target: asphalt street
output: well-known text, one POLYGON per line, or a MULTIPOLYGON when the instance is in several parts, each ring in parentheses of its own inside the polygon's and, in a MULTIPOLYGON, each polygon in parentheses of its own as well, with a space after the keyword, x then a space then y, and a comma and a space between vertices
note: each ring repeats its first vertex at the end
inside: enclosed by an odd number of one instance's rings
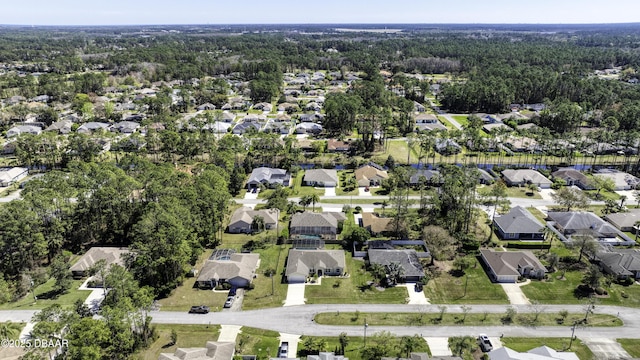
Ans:
MULTIPOLYGON (((277 331, 283 333, 322 336, 337 336, 344 331, 351 336, 363 335, 363 325, 353 325, 333 326, 316 324, 313 320, 315 314, 329 312, 353 312, 357 310, 361 313, 374 312, 395 312, 436 313, 441 312, 437 305, 357 304, 332 304, 330 305, 304 305, 235 312, 217 312, 206 314, 190 314, 186 312, 155 311, 151 313, 153 323, 172 324, 214 324, 247 326, 277 331)), ((445 337, 471 335, 476 337, 478 333, 485 333, 491 336, 503 335, 518 337, 571 337, 571 325, 561 326, 534 327, 518 326, 412 326, 408 325, 398 326, 382 326, 370 325, 367 330, 370 335, 380 331, 388 331, 399 336, 419 334, 425 337, 432 336, 445 337)), ((640 338, 640 309, 611 306, 601 306, 597 305, 593 312, 619 316, 624 323, 623 327, 587 327, 579 326, 574 334, 580 338, 640 338)), ((32 310, 9 310, 0 312, 0 321, 28 322, 36 311, 32 310)), ((545 305, 540 307, 545 313, 556 313, 565 309, 572 313, 581 313, 586 311, 585 305, 545 305)), ((473 313, 505 313, 507 305, 471 305, 473 313)), ((520 313, 533 313, 531 305, 512 305, 520 313)), ((447 313, 462 313, 461 305, 447 305, 447 313)))

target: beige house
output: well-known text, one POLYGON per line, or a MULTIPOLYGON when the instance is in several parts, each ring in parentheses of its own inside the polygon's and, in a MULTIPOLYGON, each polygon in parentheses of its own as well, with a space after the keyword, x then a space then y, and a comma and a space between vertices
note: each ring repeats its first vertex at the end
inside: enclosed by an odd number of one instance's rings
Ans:
POLYGON ((240 207, 232 214, 228 228, 228 233, 252 233, 253 231, 252 226, 253 220, 256 216, 260 216, 264 220, 265 230, 275 229, 278 218, 278 211, 274 209, 254 210, 248 207, 240 207))
POLYGON ((235 342, 218 342, 208 341, 204 348, 177 348, 174 354, 166 353, 161 353, 158 359, 161 360, 232 360, 235 353, 235 342))
POLYGON ((199 273, 196 283, 199 288, 213 288, 222 283, 228 283, 234 287, 240 288, 244 288, 248 287, 252 280, 259 263, 259 254, 244 254, 232 253, 228 259, 211 259, 206 261, 199 273))
POLYGON ((107 268, 113 264, 123 266, 125 265, 123 255, 131 253, 127 248, 107 247, 92 247, 73 265, 70 268, 74 278, 81 278, 87 276, 90 269, 100 260, 105 260, 107 268))
POLYGON ((345 263, 346 265, 345 255, 343 250, 306 250, 290 249, 288 257, 285 275, 288 283, 304 283, 308 277, 316 275, 319 276, 341 276, 345 271, 345 263))
POLYGON ((334 212, 315 213, 313 212, 305 212, 292 215, 290 223, 290 235, 292 239, 296 239, 310 237, 319 238, 325 240, 333 240, 337 239, 338 227, 338 223, 345 220, 346 216, 342 213, 334 212))
POLYGON ((379 186, 383 180, 387 179, 388 175, 386 171, 380 169, 370 165, 366 165, 355 170, 355 177, 359 187, 374 186, 379 186))
POLYGON ((546 268, 531 251, 496 251, 489 249, 480 249, 481 258, 487 266, 488 273, 492 281, 503 283, 516 283, 519 277, 538 278, 543 278, 546 272, 546 268))

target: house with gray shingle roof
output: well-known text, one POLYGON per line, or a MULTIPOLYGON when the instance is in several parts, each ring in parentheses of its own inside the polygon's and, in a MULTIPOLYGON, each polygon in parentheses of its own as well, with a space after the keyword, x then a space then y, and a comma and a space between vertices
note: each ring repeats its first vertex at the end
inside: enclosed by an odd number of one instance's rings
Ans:
POLYGON ((38 135, 42 132, 42 128, 38 126, 32 125, 19 125, 13 127, 8 130, 7 129, 6 136, 7 138, 14 137, 23 134, 29 134, 38 135))
POLYGON ((497 233, 502 240, 544 240, 544 231, 545 225, 540 222, 527 210, 520 206, 516 206, 507 213, 503 215, 494 217, 494 224, 497 233))
POLYGON ((282 169, 264 167, 260 167, 253 170, 248 179, 247 184, 247 188, 250 189, 259 187, 261 184, 269 187, 273 187, 278 184, 284 186, 289 186, 291 176, 286 170, 282 169))
POLYGON ((258 216, 262 217, 264 221, 265 229, 268 230, 275 228, 278 218, 278 212, 272 209, 254 210, 248 207, 240 207, 234 211, 230 219, 228 230, 229 233, 252 233, 254 229, 251 226, 255 217, 258 216))
POLYGON ((589 190, 594 188, 591 184, 588 177, 584 174, 579 171, 572 168, 561 168, 551 174, 554 179, 560 179, 564 180, 567 186, 576 186, 584 190, 589 190))
POLYGON ((304 283, 308 277, 316 275, 319 276, 339 276, 344 273, 346 264, 345 255, 343 250, 305 250, 291 249, 288 256, 285 274, 288 283, 304 283))
POLYGON ((490 279, 495 282, 516 283, 519 277, 538 278, 543 278, 546 272, 546 268, 531 251, 495 251, 491 249, 481 249, 480 252, 482 261, 485 263, 490 279))
POLYGON ((197 278, 196 283, 199 288, 214 288, 220 284, 227 283, 238 288, 244 288, 248 287, 252 280, 259 263, 259 254, 243 253, 242 254, 234 253, 227 258, 221 259, 210 259, 206 261, 199 273, 197 278))
POLYGON ((290 230, 289 232, 292 239, 311 237, 318 237, 325 240, 336 240, 338 231, 338 222, 342 221, 346 218, 343 213, 329 212, 318 213, 312 212, 304 212, 302 213, 297 213, 292 215, 290 223, 290 230))
POLYGON ((310 186, 325 187, 334 187, 338 185, 338 180, 337 171, 334 169, 312 169, 306 171, 304 175, 303 181, 304 185, 310 186))
POLYGON ((118 131, 122 133, 130 134, 136 132, 136 131, 140 126, 140 124, 136 122, 130 121, 122 121, 115 124, 111 127, 111 131, 118 131))
POLYGON ((573 236, 587 235, 592 236, 601 243, 605 243, 615 245, 630 245, 635 244, 635 241, 593 213, 589 212, 554 212, 550 211, 548 214, 548 225, 554 228, 562 241, 571 241, 573 236))
POLYGON ((395 249, 391 250, 383 249, 369 249, 368 254, 369 264, 378 264, 386 267, 393 263, 397 263, 403 270, 403 274, 401 278, 402 282, 416 282, 421 280, 425 274, 416 251, 413 249, 395 249))
POLYGON ((69 268, 75 278, 81 278, 87 275, 89 270, 100 260, 105 260, 107 268, 113 264, 124 266, 124 262, 123 255, 131 253, 127 248, 109 247, 92 247, 73 265, 69 268))
POLYGON ((89 134, 99 130, 108 130, 111 124, 99 122, 87 122, 79 127, 76 131, 78 133, 89 134))
POLYGON ((629 232, 635 232, 636 223, 640 221, 640 209, 629 209, 629 211, 616 213, 608 214, 603 218, 610 223, 618 229, 622 231, 629 232))
POLYGON ((640 179, 630 174, 613 169, 602 169, 593 175, 599 177, 612 179, 615 185, 615 190, 626 190, 635 189, 640 183, 640 179))
POLYGON ((168 353, 161 353, 158 359, 161 360, 232 360, 235 353, 235 342, 218 342, 208 341, 204 347, 200 348, 177 348, 174 354, 168 353))
POLYGON ((640 251, 633 249, 613 249, 609 251, 598 251, 595 256, 595 260, 600 266, 605 273, 616 276, 620 281, 627 278, 640 279, 640 251))
POLYGON ((547 189, 551 187, 552 181, 547 178, 543 175, 536 171, 531 169, 507 169, 502 171, 502 174, 506 184, 509 186, 524 186, 530 184, 534 184, 543 189, 547 189))

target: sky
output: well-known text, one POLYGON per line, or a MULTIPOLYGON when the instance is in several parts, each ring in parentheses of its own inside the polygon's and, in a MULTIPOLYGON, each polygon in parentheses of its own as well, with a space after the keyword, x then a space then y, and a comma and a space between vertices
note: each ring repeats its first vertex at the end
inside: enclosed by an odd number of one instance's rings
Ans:
POLYGON ((455 23, 565 24, 588 23, 617 23, 640 22, 640 0, 616 0, 612 1, 592 0, 429 0, 324 0, 315 1, 295 0, 138 0, 18 0, 0 9, 0 24, 9 25, 126 25, 159 24, 282 24, 337 23, 418 23, 422 24, 455 23))

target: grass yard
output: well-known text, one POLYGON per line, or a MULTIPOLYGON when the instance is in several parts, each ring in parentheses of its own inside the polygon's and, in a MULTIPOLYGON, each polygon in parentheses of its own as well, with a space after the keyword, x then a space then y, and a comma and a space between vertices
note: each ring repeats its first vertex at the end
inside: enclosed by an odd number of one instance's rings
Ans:
MULTIPOLYGON (((503 318, 506 313, 468 313, 465 317, 464 313, 445 313, 440 318, 440 312, 398 313, 373 313, 334 312, 330 313, 320 313, 315 316, 315 323, 326 325, 360 325, 365 317, 369 325, 384 326, 428 325, 449 326, 497 326, 504 325, 503 318)), ((515 316, 512 325, 533 326, 566 326, 584 318, 584 313, 576 313, 570 314, 564 319, 557 313, 541 313, 534 322, 534 313, 520 313, 515 316)), ((603 314, 594 314, 589 319, 590 326, 613 327, 623 325, 622 321, 615 316, 603 314)))
POLYGON ((618 343, 620 343, 624 349, 625 350, 634 358, 640 358, 640 339, 616 339, 618 343))
POLYGON ((547 223, 546 222, 546 217, 544 213, 538 209, 533 207, 528 207, 527 210, 538 220, 543 224, 547 223))
POLYGON ((501 339, 503 346, 508 347, 519 352, 524 352, 540 346, 545 345, 559 351, 568 351, 575 352, 578 358, 582 360, 589 360, 594 359, 594 355, 585 344, 584 345, 580 339, 575 339, 572 344, 571 349, 566 350, 570 342, 570 338, 523 338, 505 337, 501 339))
MULTIPOLYGON (((209 306, 211 311, 217 311, 221 310, 227 296, 227 292, 223 291, 201 290, 194 287, 196 277, 191 277, 184 280, 182 285, 173 290, 169 297, 158 300, 162 311, 188 311, 192 305, 204 305, 209 306)), ((211 255, 214 250, 206 250, 199 258, 194 269, 200 270, 205 262, 211 255)))
POLYGON ((305 287, 305 295, 308 304, 338 304, 342 303, 347 304, 372 303, 405 304, 407 296, 406 288, 402 287, 387 288, 381 291, 372 286, 367 285, 368 282, 373 281, 371 274, 365 270, 365 265, 363 261, 353 259, 350 253, 345 253, 346 261, 346 267, 345 271, 351 275, 346 278, 340 278, 322 277, 320 285, 309 285, 305 287))
MULTIPOLYGON (((583 191, 588 197, 592 199, 596 199, 600 201, 613 200, 619 203, 620 197, 620 195, 615 192, 606 191, 604 190, 600 191, 599 197, 597 197, 598 190, 584 190, 583 191)), ((629 200, 631 199, 626 199, 629 200)))
MULTIPOLYGON (((339 337, 324 337, 302 336, 298 346, 298 354, 295 354, 296 357, 302 357, 307 355, 304 351, 304 341, 311 338, 314 342, 321 341, 325 341, 325 350, 330 351, 334 351, 335 348, 340 349, 339 337)), ((349 336, 344 356, 352 360, 362 360, 362 351, 364 347, 364 340, 363 336, 349 336)), ((395 337, 390 339, 389 347, 395 350, 390 353, 384 355, 395 358, 402 358, 406 356, 406 354, 402 349, 400 337, 395 337)), ((427 352, 431 357, 431 353, 427 343, 423 338, 420 338, 418 344, 413 350, 413 352, 427 352)), ((367 334, 368 345, 375 344, 375 334, 367 334)), ((291 353, 289 357, 294 357, 291 353)))
POLYGON ((236 341, 236 356, 241 355, 257 355, 258 359, 276 358, 280 342, 279 340, 279 332, 246 327, 242 327, 236 341))
POLYGON ((473 266, 466 270, 465 275, 459 277, 453 276, 449 271, 444 271, 437 277, 430 280, 424 288, 425 294, 432 304, 509 304, 508 299, 502 288, 499 284, 492 283, 477 258, 471 257, 473 266))
POLYGON ((148 348, 133 355, 131 358, 141 360, 157 360, 161 353, 169 353, 173 354, 178 347, 184 348, 193 347, 205 347, 206 341, 217 341, 219 334, 219 325, 199 325, 155 324, 158 339, 151 344, 148 348), (178 334, 176 344, 170 346, 171 340, 170 338, 172 329, 178 334))
MULTIPOLYGON (((583 274, 578 271, 566 271, 564 281, 556 278, 562 274, 561 270, 549 275, 551 281, 533 281, 529 284, 521 287, 522 291, 530 300, 534 300, 544 304, 578 304, 585 303, 585 299, 577 298, 573 291, 581 284, 583 274)), ((597 304, 608 305, 616 305, 632 307, 640 307, 640 285, 635 284, 628 286, 623 286, 615 283, 608 287, 604 287, 608 292, 608 296, 597 298, 597 304)))
POLYGON ((259 249, 254 252, 260 253, 260 266, 256 272, 257 276, 253 281, 254 288, 245 292, 243 304, 243 309, 248 310, 281 306, 286 298, 287 290, 287 285, 284 281, 285 261, 289 250, 289 246, 283 245, 273 245, 263 249, 259 249), (274 269, 275 273, 273 280, 263 275, 267 269, 274 269), (273 295, 272 292, 272 283, 273 285, 273 295))
POLYGON ((441 116, 437 116, 438 120, 448 129, 446 130, 453 130, 457 129, 445 118, 447 117, 441 116))
POLYGON ((527 188, 525 187, 507 187, 506 191, 507 195, 507 197, 522 198, 535 199, 542 199, 541 195, 536 191, 533 191, 533 195, 527 195, 527 193, 531 194, 527 188))
POLYGON ((358 188, 356 185, 353 190, 348 192, 344 191, 344 187, 346 186, 346 181, 350 180, 349 179, 349 178, 354 177, 354 171, 352 170, 342 170, 338 172, 339 184, 340 186, 336 188, 336 195, 352 195, 357 196, 359 192, 358 193, 358 188), (345 176, 344 179, 345 179, 343 182, 343 175, 345 176))
POLYGON ((468 123, 468 116, 466 115, 452 115, 452 118, 458 122, 462 127, 465 127, 468 123))
POLYGON ((53 298, 53 291, 55 280, 52 278, 45 283, 35 288, 33 292, 30 292, 20 300, 0 305, 0 310, 31 310, 42 309, 54 304, 58 304, 65 308, 70 308, 74 307, 74 303, 78 300, 84 301, 90 293, 90 291, 77 289, 85 280, 73 280, 70 290, 66 293, 57 297, 53 298), (34 293, 38 300, 34 301, 34 293))
MULTIPOLYGON (((378 156, 380 161, 384 163, 390 154, 396 162, 399 163, 406 164, 409 152, 408 144, 406 140, 387 140, 387 146, 386 151, 378 156)), ((417 162, 417 155, 415 151, 411 150, 411 157, 410 161, 414 163, 417 162)))
POLYGON ((328 204, 352 204, 354 208, 357 204, 370 204, 383 203, 381 202, 385 200, 376 199, 372 199, 360 198, 357 197, 353 199, 323 199, 322 198, 321 203, 328 204))

